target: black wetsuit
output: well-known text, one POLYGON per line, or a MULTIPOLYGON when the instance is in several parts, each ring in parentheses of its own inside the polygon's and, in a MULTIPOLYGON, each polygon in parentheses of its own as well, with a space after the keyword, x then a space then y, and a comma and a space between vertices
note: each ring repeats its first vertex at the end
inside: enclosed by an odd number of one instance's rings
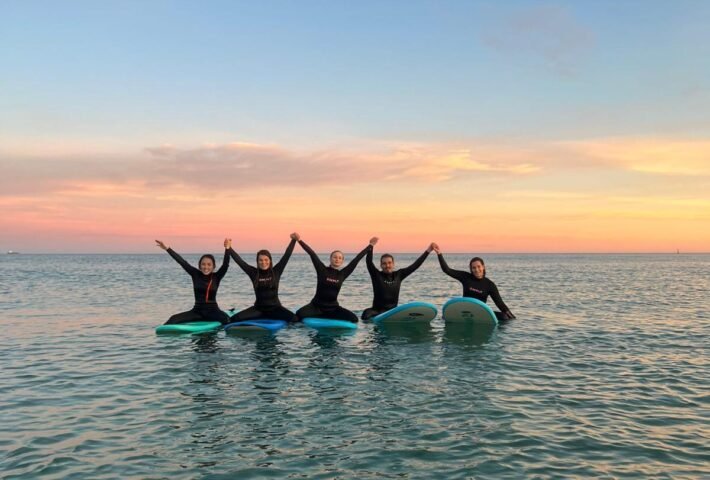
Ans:
POLYGON ((254 306, 241 311, 231 317, 231 322, 260 319, 278 319, 291 322, 297 320, 296 316, 290 311, 282 306, 278 297, 278 291, 280 278, 290 258, 295 246, 295 240, 291 240, 284 254, 277 264, 267 270, 262 270, 248 264, 232 249, 228 250, 234 260, 250 278, 254 287, 256 299, 254 306))
POLYGON ((499 320, 506 320, 514 317, 507 306, 503 301, 494 282, 484 276, 483 278, 477 279, 472 273, 464 271, 451 269, 444 259, 442 254, 437 254, 442 271, 451 277, 461 282, 463 289, 463 297, 475 298, 485 303, 490 295, 496 306, 500 309, 500 312, 495 312, 499 320))
POLYGON ((204 275, 199 269, 191 265, 172 249, 168 247, 167 251, 170 256, 177 261, 192 278, 195 298, 195 304, 192 310, 176 314, 170 317, 166 324, 175 324, 191 322, 210 321, 224 323, 229 323, 229 316, 220 309, 216 301, 216 295, 221 280, 227 272, 229 264, 229 256, 226 249, 222 266, 216 271, 208 275, 204 275))
POLYGON ((343 283, 354 270, 358 263, 367 252, 369 246, 364 249, 345 267, 339 270, 330 266, 323 264, 316 253, 303 241, 298 242, 311 258, 317 274, 317 284, 315 296, 310 303, 295 312, 299 319, 310 317, 344 320, 357 323, 358 319, 354 313, 340 306, 337 300, 338 295, 343 283))
POLYGON ((373 262, 373 249, 368 247, 367 258, 367 266, 372 282, 374 295, 372 307, 364 310, 361 317, 364 321, 388 310, 395 308, 398 304, 398 299, 402 281, 410 275, 420 267, 429 255, 429 251, 425 251, 417 260, 408 267, 397 270, 390 273, 386 273, 376 268, 373 262))

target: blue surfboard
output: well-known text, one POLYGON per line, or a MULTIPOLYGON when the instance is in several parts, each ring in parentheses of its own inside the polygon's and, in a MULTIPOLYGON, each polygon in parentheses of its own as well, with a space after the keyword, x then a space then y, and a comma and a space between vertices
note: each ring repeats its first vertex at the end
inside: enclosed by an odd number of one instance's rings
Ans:
POLYGON ((498 323, 497 317, 491 308, 483 302, 473 298, 461 297, 457 297, 451 299, 445 303, 442 309, 442 315, 446 323, 462 323, 476 326, 487 327, 495 327, 498 323))
POLYGON ((156 334, 198 334, 216 332, 223 326, 220 322, 187 322, 189 323, 173 324, 169 324, 158 326, 156 329, 156 334))
POLYGON ((431 322, 437 315, 437 310, 434 305, 424 302, 413 302, 401 305, 382 313, 372 318, 373 322, 378 325, 387 324, 419 324, 431 322))
POLYGON ((355 323, 343 320, 322 318, 315 318, 309 317, 303 319, 303 324, 311 328, 319 330, 352 330, 357 329, 358 325, 355 323))
POLYGON ((224 326, 226 333, 236 333, 250 331, 256 332, 273 333, 285 327, 287 322, 283 320, 267 319, 257 319, 255 320, 248 320, 230 323, 224 326))

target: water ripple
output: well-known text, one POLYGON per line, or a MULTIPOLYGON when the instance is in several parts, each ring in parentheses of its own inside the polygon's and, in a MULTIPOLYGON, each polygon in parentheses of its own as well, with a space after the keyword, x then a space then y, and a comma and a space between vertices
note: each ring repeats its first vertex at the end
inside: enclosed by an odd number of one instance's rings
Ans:
MULTIPOLYGON (((151 330, 174 311, 189 308, 190 284, 164 256, 61 256, 40 258, 22 255, 2 260, 0 313, 7 335, 0 349, 0 462, 4 478, 454 478, 709 478, 710 422, 708 256, 490 256, 491 273, 519 318, 490 333, 466 331, 435 320, 430 327, 415 329, 380 328, 367 323, 350 335, 322 335, 296 325, 271 336, 237 337, 221 335, 158 337, 151 330), (668 271, 674 294, 670 298, 656 279, 658 271, 668 271), (540 278, 553 279, 539 289, 540 278)), ((402 299, 426 299, 440 306, 457 288, 430 261, 404 285, 402 299)), ((294 309, 311 299, 313 274, 307 258, 295 257, 284 278, 284 300, 294 309)), ((360 268, 349 280, 341 301, 356 310, 368 307, 370 291, 366 273, 360 268)), ((244 305, 252 300, 247 280, 231 271, 219 293, 223 306, 244 305)), ((452 266, 463 267, 466 257, 452 257, 452 266)), ((403 264, 415 257, 400 256, 403 264)))

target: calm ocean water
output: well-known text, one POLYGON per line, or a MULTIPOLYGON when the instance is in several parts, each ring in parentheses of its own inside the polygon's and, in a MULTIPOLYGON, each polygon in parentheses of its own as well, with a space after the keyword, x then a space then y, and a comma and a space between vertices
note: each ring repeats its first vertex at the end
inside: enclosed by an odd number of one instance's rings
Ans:
MULTIPOLYGON (((216 478, 710 478, 710 255, 485 255, 489 274, 518 319, 483 337, 446 328, 439 316, 428 329, 388 331, 363 323, 354 335, 324 336, 297 325, 270 337, 156 336, 153 328, 175 313, 192 307, 191 280, 168 255, 0 255, 0 322, 6 334, 0 346, 0 474, 3 478, 216 478)), ((449 297, 460 295, 460 284, 442 274, 434 255, 403 286, 400 302, 423 300, 441 306, 449 297)), ((281 300, 294 310, 311 300, 316 276, 307 256, 293 257, 282 279, 281 300)), ((249 306, 254 298, 246 276, 233 264, 217 296, 222 308, 249 306)), ((339 300, 359 314, 372 301, 369 279, 363 262, 347 282, 339 300)), ((464 269, 468 256, 446 255, 451 267, 464 269)), ((416 255, 396 255, 399 268, 410 263, 416 255)))

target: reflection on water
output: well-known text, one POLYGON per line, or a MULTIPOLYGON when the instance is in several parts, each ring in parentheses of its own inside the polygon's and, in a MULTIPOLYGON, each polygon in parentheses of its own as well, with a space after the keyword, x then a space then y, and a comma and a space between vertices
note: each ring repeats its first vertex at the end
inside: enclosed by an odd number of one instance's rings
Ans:
POLYGON ((196 353, 215 353, 220 349, 217 333, 207 333, 209 334, 191 335, 191 342, 193 349, 196 353))
POLYGON ((471 346, 479 346, 489 342, 497 330, 495 326, 467 324, 463 322, 446 322, 444 326, 443 340, 447 343, 471 346))
POLYGON ((400 323, 391 323, 389 324, 376 326, 374 334, 375 340, 379 343, 386 343, 389 341, 404 341, 408 343, 422 343, 433 342, 435 339, 435 334, 431 323, 420 323, 412 325, 408 325, 400 323))

